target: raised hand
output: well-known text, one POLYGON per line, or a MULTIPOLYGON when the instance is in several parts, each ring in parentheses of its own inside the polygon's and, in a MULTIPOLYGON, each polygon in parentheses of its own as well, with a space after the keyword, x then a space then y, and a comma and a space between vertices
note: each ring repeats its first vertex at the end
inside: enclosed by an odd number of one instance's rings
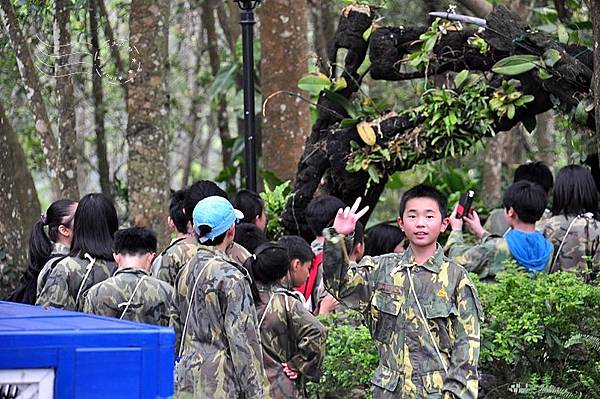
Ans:
POLYGON ((358 197, 352 207, 340 208, 336 216, 333 224, 333 228, 340 234, 348 235, 352 233, 355 229, 356 223, 368 210, 370 206, 366 206, 366 207, 359 211, 358 210, 362 198, 358 197))

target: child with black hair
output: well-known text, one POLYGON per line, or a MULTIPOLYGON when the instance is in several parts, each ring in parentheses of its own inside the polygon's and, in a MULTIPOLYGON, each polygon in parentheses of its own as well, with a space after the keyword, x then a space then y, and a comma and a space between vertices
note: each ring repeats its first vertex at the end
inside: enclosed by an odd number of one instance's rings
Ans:
POLYGON ((578 273, 586 281, 592 281, 596 279, 600 270, 600 222, 598 218, 598 208, 599 195, 596 189, 592 175, 585 167, 577 165, 570 165, 564 167, 558 172, 553 197, 552 211, 553 216, 537 227, 552 243, 554 247, 554 256, 549 272, 562 271, 570 271, 578 273))
POLYGON ((85 195, 80 201, 74 216, 74 224, 72 245, 68 256, 52 264, 48 273, 38 279, 38 287, 39 293, 36 301, 36 305, 49 306, 69 310, 81 310, 86 293, 92 286, 110 277, 116 269, 112 251, 114 234, 118 228, 118 220, 115 208, 110 199, 99 193, 85 195))
POLYGON ((461 218, 456 218, 458 204, 449 218, 452 229, 447 241, 445 248, 447 255, 471 272, 478 274, 481 279, 493 279, 504 267, 504 262, 508 259, 513 259, 528 272, 535 273, 547 270, 552 257, 552 245, 541 233, 535 230, 535 223, 542 217, 546 204, 546 193, 542 187, 530 181, 522 180, 510 186, 504 195, 503 204, 505 211, 505 218, 510 229, 503 237, 491 234, 482 227, 478 214, 474 211, 461 218), (474 235, 482 242, 478 245, 473 246, 464 244, 462 232, 463 221, 474 235))
POLYGON ((69 253, 73 235, 73 220, 77 205, 76 201, 61 199, 51 204, 46 211, 34 225, 31 231, 29 243, 28 264, 27 268, 23 273, 16 289, 8 296, 7 301, 29 304, 34 304, 37 296, 38 279, 41 274, 41 279, 45 282, 45 277, 52 264, 69 253))
POLYGON ((316 237, 311 244, 312 249, 315 255, 309 278, 305 284, 295 288, 305 297, 305 307, 315 314, 319 314, 319 307, 322 300, 326 297, 327 293, 323 284, 321 265, 323 257, 323 244, 325 239, 322 234, 324 228, 331 226, 339 208, 344 206, 343 201, 336 197, 328 195, 322 195, 313 199, 308 205, 306 211, 306 220, 312 232, 316 237))
POLYGON ((177 276, 176 287, 173 298, 170 324, 175 328, 179 362, 176 367, 176 385, 177 397, 188 394, 196 398, 235 398, 264 399, 264 374, 257 318, 250 286, 250 277, 242 266, 232 261, 225 251, 232 245, 237 222, 244 216, 225 198, 220 196, 210 196, 199 201, 193 211, 193 226, 200 243, 196 254, 177 276))
POLYGON ((478 362, 480 343, 480 325, 482 313, 476 290, 465 269, 446 258, 436 239, 448 226, 446 198, 435 188, 420 184, 407 191, 402 197, 398 222, 409 241, 409 246, 403 254, 393 253, 377 257, 366 256, 358 263, 348 261, 347 245, 358 219, 367 212, 368 207, 359 212, 360 198, 351 208, 339 209, 332 228, 324 230, 325 238, 323 269, 327 288, 336 298, 349 307, 363 313, 379 353, 379 365, 372 380, 374 398, 409 398, 476 399, 478 395, 478 362))
MULTIPOLYGON (((196 205, 201 200, 210 196, 218 196, 229 200, 227 193, 218 186, 215 182, 208 180, 201 180, 192 184, 187 191, 184 200, 184 211, 191 226, 193 223, 192 216, 196 205)), ((242 246, 234 242, 227 250, 227 254, 236 262, 241 265, 251 254, 242 246)), ((191 258, 183 258, 185 264, 191 258)))
POLYGON ((268 240, 263 230, 260 229, 256 224, 250 223, 240 223, 236 228, 236 232, 234 242, 240 245, 246 249, 249 253, 254 253, 256 248, 260 245, 267 242, 268 240))
POLYGON ((301 295, 292 289, 293 285, 306 278, 306 269, 312 257, 304 261, 304 250, 296 238, 303 241, 300 237, 288 237, 281 238, 280 243, 266 243, 258 247, 254 256, 248 259, 244 265, 251 273, 253 280, 252 289, 257 312, 266 375, 269 383, 269 394, 264 397, 279 398, 305 398, 304 384, 308 380, 318 382, 321 375, 321 366, 325 353, 326 328, 310 312, 303 307, 301 295), (298 258, 290 259, 289 253, 297 254, 298 258))
MULTIPOLYGON (((554 179, 550 168, 540 161, 530 162, 521 165, 516 169, 514 174, 513 183, 521 181, 529 181, 538 184, 543 189, 548 199, 554 183, 554 179)), ((506 233, 509 228, 504 213, 504 208, 499 208, 491 211, 483 227, 487 231, 491 234, 496 235, 502 235, 506 233)), ((538 221, 541 222, 551 217, 551 213, 549 209, 545 209, 543 214, 538 221)))
POLYGON ((244 214, 243 223, 248 223, 255 224, 258 228, 264 232, 266 227, 266 216, 264 210, 264 202, 257 193, 249 190, 241 190, 236 193, 233 199, 232 203, 235 208, 240 210, 244 214))
POLYGON ((193 256, 197 250, 198 243, 195 235, 191 233, 191 225, 184 211, 184 200, 188 189, 184 188, 173 193, 171 197, 169 208, 169 215, 167 219, 167 224, 176 231, 176 236, 167 247, 154 261, 151 269, 152 275, 174 287, 176 277, 179 272, 184 266, 193 256))
POLYGON ((88 292, 84 301, 83 311, 87 313, 164 326, 169 326, 169 311, 172 294, 172 287, 163 281, 150 276, 149 272, 157 246, 157 239, 155 234, 150 230, 138 227, 116 231, 114 241, 114 258, 119 268, 113 276, 93 286, 88 292))
POLYGON ((404 252, 404 245, 405 236, 398 226, 381 223, 368 229, 367 232, 365 242, 365 255, 370 256, 378 256, 394 252, 400 254, 404 252))

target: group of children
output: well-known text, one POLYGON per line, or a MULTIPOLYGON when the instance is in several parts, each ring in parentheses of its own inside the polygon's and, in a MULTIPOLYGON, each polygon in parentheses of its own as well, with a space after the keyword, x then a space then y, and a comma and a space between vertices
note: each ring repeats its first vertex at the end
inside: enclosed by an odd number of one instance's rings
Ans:
POLYGON ((573 270, 587 279, 595 277, 600 259, 600 223, 597 218, 599 196, 590 172, 582 166, 567 166, 557 173, 551 212, 545 208, 553 180, 549 169, 539 162, 520 166, 503 200, 504 227, 495 211, 483 227, 476 212, 468 210, 463 218, 456 217, 457 208, 448 216, 447 198, 432 186, 418 185, 403 194, 397 226, 378 225, 366 233, 359 220, 368 209, 359 210, 360 198, 350 208, 337 198, 325 195, 315 198, 306 209, 306 219, 316 239, 310 244, 298 236, 285 236, 275 243, 266 240, 264 207, 257 194, 242 189, 232 201, 213 181, 200 181, 172 194, 167 223, 177 232, 170 244, 157 257, 157 238, 153 232, 140 226, 119 230, 117 216, 111 201, 101 194, 88 194, 78 202, 63 200, 53 203, 32 230, 29 266, 11 300, 173 327, 176 334, 176 389, 178 397, 245 398, 304 398, 304 382, 319 380, 325 349, 326 329, 315 316, 350 308, 361 312, 379 351, 380 362, 372 380, 375 398, 477 398, 478 386, 478 365, 482 311, 469 271, 491 281, 510 258, 529 272, 573 270), (481 243, 468 246, 461 235, 464 224, 481 243), (452 228, 444 249, 437 240, 448 226, 452 228))

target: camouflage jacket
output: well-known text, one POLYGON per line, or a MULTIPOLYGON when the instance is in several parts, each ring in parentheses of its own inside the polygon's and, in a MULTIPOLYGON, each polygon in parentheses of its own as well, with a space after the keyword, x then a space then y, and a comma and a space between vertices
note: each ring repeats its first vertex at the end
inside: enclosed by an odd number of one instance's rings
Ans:
POLYGON ((321 366, 325 353, 326 328, 308 311, 304 308, 300 293, 286 289, 279 284, 267 286, 257 283, 262 303, 257 304, 257 308, 265 371, 269 384, 269 397, 274 398, 304 398, 304 383, 306 379, 313 381, 319 381, 321 374, 321 366), (291 369, 298 371, 301 375, 294 382, 285 375, 282 365, 285 361, 291 369))
POLYGON ((244 269, 231 262, 226 254, 212 247, 200 246, 195 256, 177 276, 171 312, 171 325, 178 329, 183 344, 177 347, 178 352, 182 348, 176 372, 176 387, 179 394, 193 393, 194 398, 263 398, 264 371, 257 318, 248 280, 244 269))
POLYGON ((173 240, 169 246, 154 260, 152 267, 152 275, 157 278, 173 286, 177 275, 189 260, 193 258, 198 249, 199 245, 196 236, 186 237, 187 238, 173 240))
POLYGON ((230 259, 234 261, 240 265, 243 265, 247 258, 251 256, 251 253, 245 248, 239 244, 234 242, 231 247, 227 250, 227 254, 230 258, 230 259))
POLYGON ((600 268, 600 222, 590 213, 578 216, 571 216, 567 217, 563 215, 555 216, 545 221, 539 228, 546 238, 552 242, 554 249, 554 258, 550 271, 573 271, 581 273, 591 272, 594 269, 600 268))
POLYGON ((73 257, 69 256, 54 264, 52 268, 48 273, 45 284, 40 289, 40 293, 36 301, 36 305, 49 306, 69 310, 81 311, 83 305, 83 301, 89 289, 94 285, 110 277, 115 271, 117 267, 115 263, 100 259, 73 257))
POLYGON ((47 280, 50 271, 55 263, 59 262, 59 258, 63 258, 69 255, 70 249, 64 245, 55 243, 53 246, 53 250, 51 254, 51 258, 46 262, 40 271, 38 275, 37 280, 36 297, 39 297, 41 291, 47 280))
MULTIPOLYGON (((492 235, 502 236, 508 231, 509 227, 506 221, 504 208, 498 208, 492 210, 489 215, 483 227, 487 231, 492 235)), ((547 220, 552 217, 552 212, 546 208, 540 220, 536 223, 536 227, 540 226, 547 220)))
POLYGON ((439 246, 434 255, 424 265, 417 265, 409 247, 403 254, 389 254, 378 257, 364 257, 359 264, 349 262, 347 252, 341 236, 331 229, 325 245, 324 278, 330 292, 349 307, 363 312, 368 326, 378 349, 380 361, 372 381, 374 385, 374 398, 400 398, 404 399, 439 398, 476 399, 478 392, 478 364, 480 345, 480 322, 483 316, 477 292, 465 269, 446 258, 439 246))
POLYGON ((88 292, 84 301, 83 312, 139 322, 165 326, 169 326, 169 311, 173 288, 166 283, 151 276, 144 270, 137 268, 125 267, 117 270, 113 276, 92 287, 88 292))
POLYGON ((477 274, 482 281, 486 279, 493 280, 497 274, 504 269, 504 262, 512 257, 509 247, 506 241, 503 237, 494 235, 485 235, 482 239, 480 244, 476 245, 465 244, 462 231, 452 231, 448 237, 444 250, 448 256, 455 262, 462 266, 468 271, 477 274))

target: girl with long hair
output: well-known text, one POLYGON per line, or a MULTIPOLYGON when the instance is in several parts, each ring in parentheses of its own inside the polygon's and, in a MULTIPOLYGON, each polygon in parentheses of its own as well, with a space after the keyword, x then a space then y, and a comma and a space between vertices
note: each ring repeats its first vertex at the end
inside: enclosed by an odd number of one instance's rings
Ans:
POLYGON ((27 269, 23 272, 17 289, 6 299, 10 301, 28 304, 34 304, 36 299, 38 277, 47 266, 56 261, 61 257, 68 255, 73 237, 73 221, 75 212, 77 208, 77 202, 69 199, 61 199, 52 203, 47 210, 34 225, 30 233, 27 269))
POLYGON ((74 216, 73 242, 68 256, 52 265, 46 274, 38 280, 39 293, 35 304, 71 310, 81 310, 84 296, 91 286, 111 276, 116 269, 112 251, 114 234, 118 228, 118 219, 114 205, 105 195, 97 193, 85 195, 80 201, 74 216))

